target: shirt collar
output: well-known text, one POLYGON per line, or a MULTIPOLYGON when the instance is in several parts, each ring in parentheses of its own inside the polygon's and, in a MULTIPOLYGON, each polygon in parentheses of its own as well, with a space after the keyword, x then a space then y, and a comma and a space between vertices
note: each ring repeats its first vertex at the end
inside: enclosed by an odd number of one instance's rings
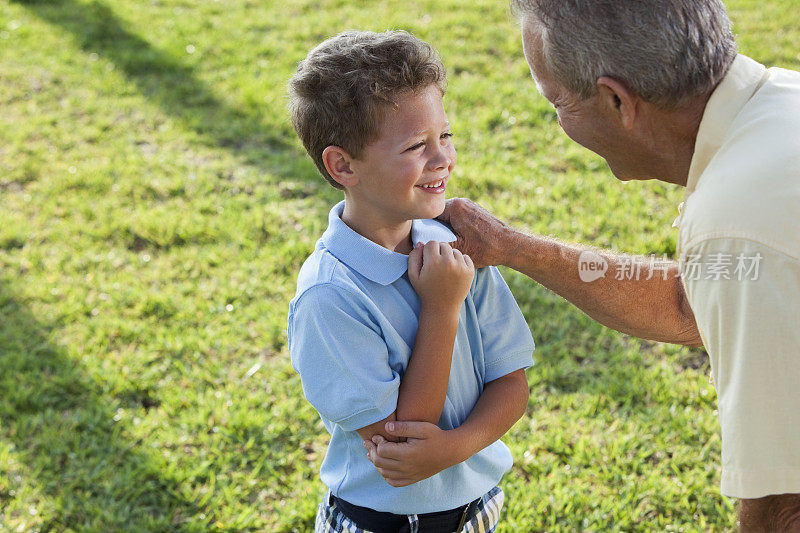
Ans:
MULTIPOLYGON (((328 220, 329 224, 320 241, 334 256, 349 267, 368 279, 382 285, 391 284, 404 275, 408 267, 408 256, 385 248, 359 234, 341 220, 345 202, 341 201, 331 209, 328 220)), ((456 236, 448 226, 436 220, 424 219, 412 220, 411 238, 413 243, 432 241, 451 242, 456 240, 456 236)))
POLYGON ((686 186, 686 198, 697 188, 700 177, 722 144, 730 126, 739 112, 766 80, 769 74, 765 66, 744 55, 738 54, 723 79, 713 92, 707 103, 698 131, 686 186))

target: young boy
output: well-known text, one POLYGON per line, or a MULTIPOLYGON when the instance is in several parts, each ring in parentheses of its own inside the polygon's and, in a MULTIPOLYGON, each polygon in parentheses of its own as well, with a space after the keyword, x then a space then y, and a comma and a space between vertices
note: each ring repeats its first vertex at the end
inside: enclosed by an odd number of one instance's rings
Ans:
POLYGON ((319 474, 328 489, 316 517, 316 531, 495 531, 504 496, 497 483, 513 463, 508 448, 498 440, 525 412, 529 392, 524 369, 532 364, 533 339, 513 296, 495 267, 475 269, 470 259, 448 245, 457 238, 448 227, 432 219, 445 209, 445 189, 457 159, 442 101, 446 79, 442 63, 432 46, 404 32, 351 32, 336 35, 310 52, 290 82, 290 103, 294 128, 325 179, 346 197, 330 211, 329 225, 299 273, 297 291, 288 311, 288 337, 293 367, 298 371, 306 398, 318 412, 332 437, 319 474), (398 442, 384 427, 394 420, 425 421, 436 425, 429 439, 418 441, 424 452, 415 466, 384 460, 379 472, 362 446, 369 440, 398 442))

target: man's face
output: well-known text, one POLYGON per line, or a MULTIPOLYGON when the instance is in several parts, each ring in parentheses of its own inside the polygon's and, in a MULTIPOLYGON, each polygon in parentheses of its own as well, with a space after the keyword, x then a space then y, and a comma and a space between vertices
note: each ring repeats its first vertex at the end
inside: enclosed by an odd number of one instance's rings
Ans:
POLYGON ((621 127, 617 118, 597 92, 587 99, 582 99, 575 93, 567 89, 557 81, 547 67, 543 52, 541 32, 535 21, 524 19, 522 28, 523 50, 530 69, 539 91, 556 109, 559 125, 572 140, 603 157, 616 177, 621 180, 650 178, 644 175, 631 138, 621 127))

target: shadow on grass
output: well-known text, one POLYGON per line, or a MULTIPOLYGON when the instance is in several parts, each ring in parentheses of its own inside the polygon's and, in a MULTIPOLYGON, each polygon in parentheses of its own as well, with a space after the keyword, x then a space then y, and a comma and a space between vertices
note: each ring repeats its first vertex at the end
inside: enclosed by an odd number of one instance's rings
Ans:
MULTIPOLYGON (((179 483, 161 473, 146 451, 125 434, 125 427, 114 420, 115 412, 98 385, 81 366, 50 340, 54 327, 37 319, 0 279, 0 424, 0 439, 13 444, 18 461, 25 466, 24 477, 40 493, 48 497, 55 509, 40 513, 44 520, 40 531, 86 530, 101 531, 189 531, 188 520, 199 512, 195 505, 181 497, 179 483)), ((1 492, 0 508, 7 506, 10 492, 1 492)))
MULTIPOLYGON (((234 150, 248 163, 263 167, 269 160, 270 170, 280 176, 289 176, 292 163, 305 155, 287 141, 280 128, 269 127, 255 113, 233 108, 218 99, 209 87, 197 78, 192 67, 182 64, 176 57, 154 47, 144 39, 128 31, 108 6, 100 2, 79 3, 73 0, 11 0, 25 7, 36 16, 54 26, 59 26, 72 33, 77 43, 83 51, 97 53, 109 59, 137 85, 142 94, 153 100, 166 112, 182 120, 187 127, 197 132, 206 144, 234 150)), ((295 173, 290 174, 292 178, 304 178, 295 173)), ((317 177, 313 172, 305 178, 317 177)))

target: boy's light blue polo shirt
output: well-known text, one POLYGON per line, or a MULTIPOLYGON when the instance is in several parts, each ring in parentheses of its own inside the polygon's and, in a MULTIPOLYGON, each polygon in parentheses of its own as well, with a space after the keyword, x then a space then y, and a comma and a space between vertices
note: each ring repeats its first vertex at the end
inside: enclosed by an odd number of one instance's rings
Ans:
MULTIPOLYGON (((396 409, 399 386, 416 340, 420 301, 407 275, 408 256, 386 249, 355 232, 340 219, 345 203, 341 202, 330 211, 329 226, 300 270, 296 295, 291 302, 288 319, 288 338, 293 368, 299 372, 305 396, 318 412, 332 437, 319 474, 334 495, 356 505, 399 514, 417 514, 453 509, 479 497, 496 485, 513 464, 509 449, 499 440, 467 460, 425 480, 403 488, 390 487, 367 458, 358 429, 384 419, 396 409)), ((478 269, 460 314, 445 405, 438 425, 443 429, 453 429, 465 421, 482 392, 485 383, 532 364, 534 342, 528 326, 509 289, 495 266, 478 269)), ((412 242, 455 241, 455 236, 449 228, 436 220, 413 220, 412 242)))

